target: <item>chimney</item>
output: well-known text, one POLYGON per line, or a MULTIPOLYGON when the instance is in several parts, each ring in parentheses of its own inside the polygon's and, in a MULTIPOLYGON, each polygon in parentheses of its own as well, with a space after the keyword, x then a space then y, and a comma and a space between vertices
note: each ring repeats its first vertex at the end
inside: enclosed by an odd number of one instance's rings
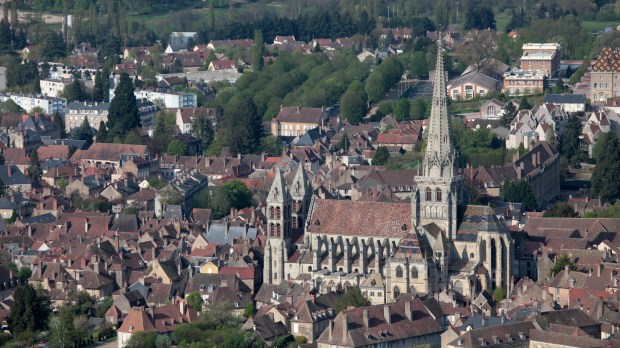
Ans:
POLYGON ((301 105, 298 105, 297 108, 297 113, 299 114, 300 113, 301 105))
POLYGON ((391 318, 389 305, 384 305, 384 317, 385 319, 387 324, 391 324, 391 318))
POLYGON ((569 265, 565 265, 565 268, 564 269, 567 274, 570 274, 570 269, 569 265))
POLYGON ((532 154, 532 158, 531 156, 532 161, 532 165, 535 167, 537 167, 538 163, 537 162, 537 158, 536 154, 532 154))
POLYGON ((369 328, 369 315, 368 310, 369 309, 365 308, 363 310, 363 322, 365 327, 368 328, 369 328))
POLYGON ((55 197, 54 196, 52 200, 53 202, 53 209, 56 210, 58 209, 58 199, 55 197))
POLYGON ((183 314, 183 317, 186 313, 186 305, 185 300, 180 300, 179 303, 179 309, 182 316, 183 314))
POLYGON ((328 334, 330 342, 332 340, 333 330, 333 320, 330 320, 328 324, 328 334))
POLYGON ((601 277, 602 267, 603 269, 603 264, 601 263, 599 263, 597 267, 597 277, 601 278, 599 277, 601 277))
POLYGON ((12 170, 11 165, 7 165, 7 170, 9 178, 10 177, 12 176, 12 170))
POLYGON ((96 274, 100 274, 100 265, 98 259, 97 261, 93 263, 93 268, 96 274))
POLYGON ((405 312, 406 316, 409 321, 412 321, 412 315, 411 306, 411 302, 407 301, 405 303, 405 312))

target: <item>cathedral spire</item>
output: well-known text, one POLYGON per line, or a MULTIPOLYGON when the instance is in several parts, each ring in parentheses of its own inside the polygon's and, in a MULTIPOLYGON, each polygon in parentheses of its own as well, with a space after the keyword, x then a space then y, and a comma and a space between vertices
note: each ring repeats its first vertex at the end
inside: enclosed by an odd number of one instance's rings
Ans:
POLYGON ((432 105, 427 142, 426 152, 424 160, 423 175, 429 177, 437 177, 448 178, 456 175, 455 164, 455 153, 452 136, 451 121, 448 114, 447 97, 446 74, 444 68, 442 40, 438 40, 437 45, 437 57, 433 90, 432 105))

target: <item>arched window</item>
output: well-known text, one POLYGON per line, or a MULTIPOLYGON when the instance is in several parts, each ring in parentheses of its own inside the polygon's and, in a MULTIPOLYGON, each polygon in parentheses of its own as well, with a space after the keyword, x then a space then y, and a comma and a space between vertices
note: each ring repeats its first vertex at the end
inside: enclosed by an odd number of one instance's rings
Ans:
POLYGON ((270 217, 272 220, 275 216, 275 210, 273 206, 271 206, 270 209, 270 217))
POLYGON ((299 202, 298 200, 298 205, 297 210, 298 212, 302 212, 303 210, 303 202, 301 199, 299 202))
POLYGON ((276 218, 279 219, 281 218, 281 209, 282 208, 278 207, 276 209, 276 218))
POLYGON ((312 272, 312 266, 308 266, 308 272, 312 272))
POLYGON ((441 202, 442 200, 442 192, 440 188, 436 188, 435 190, 435 194, 436 200, 437 202, 441 202))
POLYGON ((395 287, 393 291, 393 298, 395 299, 399 297, 400 293, 400 291, 398 287, 395 287))
POLYGON ((432 201, 432 193, 431 189, 427 187, 426 190, 426 201, 428 202, 432 201))
POLYGON ((270 225, 270 237, 274 237, 275 235, 275 226, 272 222, 270 225))
POLYGON ((418 271, 416 267, 414 266, 411 270, 411 278, 413 279, 417 279, 418 277, 418 271))
POLYGON ((295 200, 293 200, 292 205, 293 212, 296 212, 298 208, 297 207, 297 201, 295 200))
POLYGON ((401 266, 398 266, 396 269, 396 277, 398 278, 402 278, 403 276, 403 270, 401 266))
POLYGON ((280 224, 276 224, 276 237, 280 238, 281 236, 281 226, 280 224))
POLYGON ((298 222, 297 217, 293 217, 292 220, 292 227, 294 228, 298 228, 298 222))

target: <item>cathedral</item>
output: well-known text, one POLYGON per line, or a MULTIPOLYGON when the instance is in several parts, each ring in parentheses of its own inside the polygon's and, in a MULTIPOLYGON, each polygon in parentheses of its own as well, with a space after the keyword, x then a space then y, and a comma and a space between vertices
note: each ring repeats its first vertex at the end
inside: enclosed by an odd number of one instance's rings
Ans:
POLYGON ((267 240, 264 256, 264 283, 279 283, 283 280, 311 280, 320 293, 339 290, 358 285, 366 297, 374 304, 393 302, 401 293, 427 294, 451 289, 473 300, 481 290, 500 286, 509 291, 512 285, 513 244, 508 230, 488 206, 468 205, 464 174, 458 174, 451 121, 448 114, 446 81, 441 44, 439 43, 425 157, 418 175, 412 178, 413 196, 410 203, 377 202, 321 199, 314 197, 303 166, 299 166, 290 184, 285 181, 281 172, 277 171, 267 198, 267 240))

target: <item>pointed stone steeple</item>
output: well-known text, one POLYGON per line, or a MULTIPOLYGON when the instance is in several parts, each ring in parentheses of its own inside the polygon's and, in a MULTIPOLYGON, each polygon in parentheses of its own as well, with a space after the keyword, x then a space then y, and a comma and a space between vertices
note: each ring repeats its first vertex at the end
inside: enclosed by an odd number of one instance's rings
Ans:
POLYGON ((423 175, 427 177, 437 177, 448 178, 452 177, 456 174, 455 165, 455 151, 452 136, 451 121, 448 114, 446 78, 443 59, 443 48, 440 39, 437 44, 438 48, 435 76, 432 101, 432 105, 427 142, 426 152, 423 164, 423 175))
POLYGON ((299 164, 298 168, 291 185, 289 190, 292 197, 305 197, 309 189, 308 186, 308 181, 306 172, 302 164, 299 164))
POLYGON ((267 198, 267 202, 284 202, 287 197, 286 187, 285 182, 280 169, 276 169, 276 173, 267 198))

